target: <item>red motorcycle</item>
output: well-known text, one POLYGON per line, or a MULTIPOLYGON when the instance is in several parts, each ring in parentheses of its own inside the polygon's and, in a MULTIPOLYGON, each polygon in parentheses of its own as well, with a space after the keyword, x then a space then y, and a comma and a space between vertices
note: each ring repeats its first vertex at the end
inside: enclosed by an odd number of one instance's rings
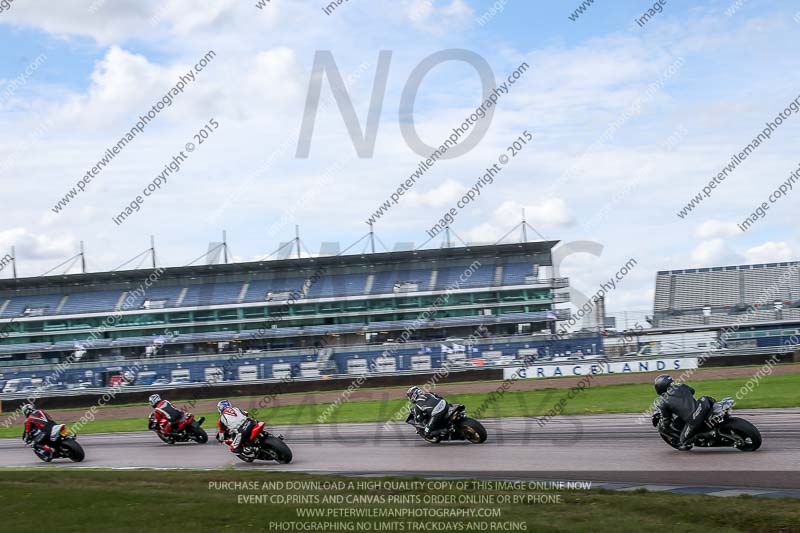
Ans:
POLYGON ((183 442, 194 441, 201 445, 208 441, 208 434, 200 427, 206 418, 202 417, 196 420, 192 414, 183 412, 180 419, 176 422, 172 422, 171 432, 165 433, 155 418, 153 413, 150 413, 148 429, 153 430, 163 442, 171 445, 177 442, 183 442))
MULTIPOLYGON (((246 462, 252 462, 257 459, 266 461, 273 460, 282 464, 287 464, 291 462, 293 457, 291 450, 285 443, 282 435, 273 435, 266 430, 264 422, 257 422, 250 431, 248 444, 242 447, 242 451, 236 454, 239 459, 246 462)), ((226 431, 224 442, 228 446, 232 445, 232 440, 226 431)))

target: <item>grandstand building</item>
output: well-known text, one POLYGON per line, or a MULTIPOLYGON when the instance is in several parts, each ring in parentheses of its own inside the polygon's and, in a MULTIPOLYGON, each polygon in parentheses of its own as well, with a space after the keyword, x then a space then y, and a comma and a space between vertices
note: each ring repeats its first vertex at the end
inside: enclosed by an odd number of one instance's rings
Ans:
POLYGON ((594 354, 602 352, 602 340, 589 335, 554 341, 556 322, 570 318, 568 311, 555 305, 568 302, 567 278, 553 278, 551 251, 554 241, 349 255, 340 255, 255 262, 63 275, 0 281, 0 380, 40 379, 60 364, 59 385, 69 387, 82 383, 103 387, 131 360, 144 360, 136 366, 142 376, 125 376, 128 380, 169 381, 245 380, 380 371, 431 369, 451 359, 468 364, 470 359, 515 358, 533 351, 544 357, 575 353, 594 354))
POLYGON ((653 328, 642 332, 638 349, 653 347, 652 352, 704 351, 714 346, 729 350, 774 351, 790 352, 797 349, 800 336, 800 262, 744 265, 664 271, 657 272, 652 324, 653 328))
POLYGON ((746 265, 665 271, 657 272, 654 306, 654 326, 662 327, 704 325, 724 325, 744 320, 751 322, 800 321, 800 262, 746 265))

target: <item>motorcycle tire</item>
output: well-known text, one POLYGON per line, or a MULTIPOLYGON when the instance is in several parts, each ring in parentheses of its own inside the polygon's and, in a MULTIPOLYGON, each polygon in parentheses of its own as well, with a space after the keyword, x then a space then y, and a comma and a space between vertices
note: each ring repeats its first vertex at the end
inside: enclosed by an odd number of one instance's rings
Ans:
POLYGON ((73 440, 64 440, 60 445, 62 451, 71 461, 76 462, 82 462, 85 457, 85 453, 81 445, 77 441, 73 440))
POLYGON ((678 442, 677 440, 669 436, 662 433, 658 433, 664 441, 666 443, 671 447, 674 449, 678 450, 679 449, 678 442))
POLYGON ((291 450, 282 440, 276 437, 271 436, 264 439, 262 446, 267 448, 277 462, 281 464, 287 464, 291 462, 293 457, 291 450))
POLYGON ((442 441, 440 436, 433 437, 429 437, 425 436, 424 432, 421 432, 420 434, 426 442, 433 444, 438 444, 442 441))
POLYGON ((487 438, 487 431, 481 423, 471 418, 465 417, 459 423, 459 429, 468 441, 474 444, 480 444, 485 442, 487 438))
POLYGON ((194 440, 199 444, 205 444, 208 440, 208 436, 206 432, 198 425, 193 424, 192 429, 194 436, 194 440))
POLYGON ((733 433, 743 441, 741 444, 735 446, 738 450, 743 451, 750 452, 758 450, 762 443, 762 437, 758 429, 751 423, 741 418, 731 417, 720 426, 720 431, 733 433))

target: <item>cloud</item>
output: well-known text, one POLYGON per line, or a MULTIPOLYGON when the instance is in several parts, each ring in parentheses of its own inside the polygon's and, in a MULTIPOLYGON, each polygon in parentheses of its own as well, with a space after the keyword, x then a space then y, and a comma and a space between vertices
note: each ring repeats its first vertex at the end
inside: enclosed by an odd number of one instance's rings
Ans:
POLYGON ((472 18, 474 10, 462 0, 453 0, 440 6, 438 0, 414 0, 409 4, 408 13, 409 19, 415 27, 424 31, 439 34, 451 29, 455 25, 459 25, 472 18))
POLYGON ((503 203, 494 211, 494 218, 495 222, 509 225, 515 221, 522 221, 522 210, 524 209, 527 222, 536 227, 551 228, 560 228, 572 225, 575 221, 563 198, 553 198, 544 199, 532 204, 525 205, 512 200, 503 203))
POLYGON ((441 208, 455 202, 464 192, 468 187, 452 179, 446 179, 441 185, 429 191, 423 192, 410 191, 406 196, 408 207, 417 206, 441 208))
POLYGON ((695 236, 700 239, 710 239, 737 236, 742 232, 737 227, 736 222, 711 219, 699 225, 695 230, 695 236))
POLYGON ((76 253, 78 248, 76 240, 70 236, 34 233, 24 228, 18 227, 0 232, 0 250, 10 250, 11 246, 15 246, 17 258, 26 260, 57 259, 64 259, 76 253))
POLYGON ((720 266, 730 264, 734 264, 742 262, 742 257, 730 248, 723 239, 717 238, 700 242, 690 253, 690 258, 691 262, 694 267, 705 267, 720 266))
POLYGON ((770 241, 761 245, 750 248, 745 252, 745 256, 747 263, 760 263, 781 262, 797 260, 797 256, 786 242, 776 242, 770 241))
MULTIPOLYGON (((574 219, 562 198, 546 198, 536 203, 527 205, 514 201, 505 201, 493 211, 490 221, 481 223, 468 229, 465 233, 467 239, 472 242, 495 242, 517 225, 522 222, 522 213, 524 208, 526 221, 536 228, 541 230, 562 228, 574 224, 574 219)), ((528 240, 535 240, 539 237, 528 230, 528 240)), ((518 234, 512 238, 519 238, 518 234)))

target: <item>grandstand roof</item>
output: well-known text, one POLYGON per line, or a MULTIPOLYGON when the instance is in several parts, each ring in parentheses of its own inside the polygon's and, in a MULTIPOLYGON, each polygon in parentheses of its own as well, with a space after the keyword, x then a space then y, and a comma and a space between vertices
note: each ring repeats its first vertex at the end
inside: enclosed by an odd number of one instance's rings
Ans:
POLYGON ((781 267, 792 266, 800 264, 800 261, 795 261, 793 262, 767 263, 763 264, 757 264, 739 265, 727 266, 709 267, 662 271, 658 271, 656 275, 684 274, 687 273, 696 273, 715 272, 728 271, 749 270, 759 268, 781 267))
MULTIPOLYGON (((518 257, 536 254, 541 255, 541 266, 552 265, 550 250, 560 241, 537 241, 516 243, 384 252, 271 260, 223 264, 165 267, 161 278, 189 278, 244 274, 267 271, 304 271, 313 270, 324 266, 330 267, 392 265, 425 261, 452 261, 473 259, 479 257, 518 257)), ((0 280, 0 291, 12 291, 22 289, 37 289, 75 287, 113 283, 139 283, 152 272, 153 268, 119 271, 111 271, 43 276, 0 280)))

